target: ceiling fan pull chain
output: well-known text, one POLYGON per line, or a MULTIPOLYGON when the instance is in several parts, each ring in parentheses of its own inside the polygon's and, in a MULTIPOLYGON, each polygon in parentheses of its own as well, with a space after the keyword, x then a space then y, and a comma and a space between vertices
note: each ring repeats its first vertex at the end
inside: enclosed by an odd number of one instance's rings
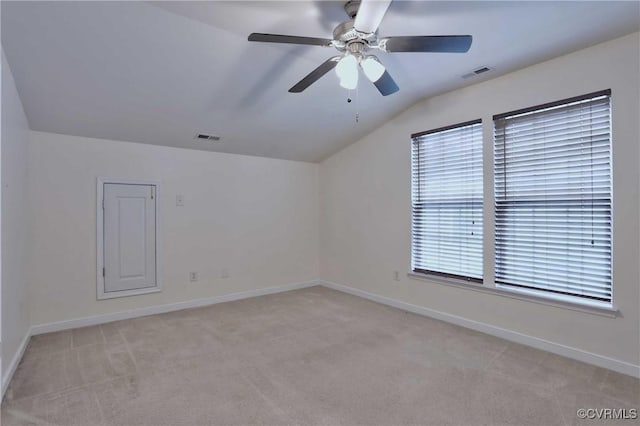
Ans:
POLYGON ((356 108, 355 119, 356 123, 360 122, 359 121, 359 109, 358 111, 359 103, 359 90, 357 85, 355 91, 356 91, 355 110, 356 108))
MULTIPOLYGON (((356 85, 355 94, 355 103, 354 101, 355 107, 355 122, 358 123, 359 121, 359 114, 358 107, 359 93, 358 88, 356 85)), ((352 102, 351 89, 348 89, 347 103, 351 103, 352 102)))

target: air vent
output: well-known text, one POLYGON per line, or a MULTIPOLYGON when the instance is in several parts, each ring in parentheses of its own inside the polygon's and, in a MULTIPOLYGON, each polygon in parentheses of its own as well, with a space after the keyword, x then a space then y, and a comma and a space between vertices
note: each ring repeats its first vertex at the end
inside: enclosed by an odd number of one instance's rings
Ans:
POLYGON ((206 134, 202 133, 198 133, 194 138, 195 139, 201 140, 216 141, 220 141, 221 137, 219 136, 206 134))
POLYGON ((465 79, 491 71, 491 68, 484 66, 473 70, 473 71, 462 76, 463 79, 465 79))

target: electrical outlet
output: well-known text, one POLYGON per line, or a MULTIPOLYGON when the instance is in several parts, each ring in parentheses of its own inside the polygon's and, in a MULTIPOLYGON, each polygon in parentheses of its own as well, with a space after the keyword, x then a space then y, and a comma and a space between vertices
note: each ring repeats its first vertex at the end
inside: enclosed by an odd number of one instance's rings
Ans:
POLYGON ((190 282, 194 282, 198 281, 198 273, 196 272, 190 272, 189 275, 190 282))
POLYGON ((397 270, 393 272, 393 279, 396 281, 400 281, 400 279, 399 270, 398 272, 397 270))
POLYGON ((224 279, 229 278, 229 270, 227 268, 223 268, 221 271, 220 277, 224 279))

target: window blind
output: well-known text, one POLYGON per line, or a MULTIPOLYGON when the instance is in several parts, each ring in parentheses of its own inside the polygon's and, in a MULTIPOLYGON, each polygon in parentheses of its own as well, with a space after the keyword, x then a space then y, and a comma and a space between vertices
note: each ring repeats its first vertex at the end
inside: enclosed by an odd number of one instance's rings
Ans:
POLYGON ((482 126, 480 120, 469 122, 412 135, 412 267, 415 272, 431 273, 481 282, 483 273, 482 244, 483 177, 482 172, 482 126))
POLYGON ((612 300, 611 277, 611 222, 610 91, 605 91, 494 117, 495 131, 495 276, 497 284, 532 289, 546 293, 562 294, 608 302, 612 300))

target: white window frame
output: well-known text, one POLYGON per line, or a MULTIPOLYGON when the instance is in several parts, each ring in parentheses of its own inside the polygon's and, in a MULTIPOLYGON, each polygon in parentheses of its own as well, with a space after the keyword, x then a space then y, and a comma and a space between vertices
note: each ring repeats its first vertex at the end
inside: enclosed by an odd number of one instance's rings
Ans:
MULTIPOLYGON (((482 284, 468 281, 460 278, 439 276, 413 271, 412 258, 412 251, 413 242, 410 235, 409 240, 409 271, 406 275, 411 279, 472 291, 549 306, 612 318, 622 315, 615 303, 615 269, 613 269, 613 254, 615 247, 612 241, 612 299, 610 303, 559 294, 545 293, 527 289, 501 287, 495 283, 495 219, 494 168, 494 123, 492 119, 487 120, 483 118, 483 167, 484 173, 483 192, 484 254, 484 279, 482 284)), ((613 182, 613 169, 611 173, 612 185, 612 198, 614 193, 613 182)), ((613 122, 611 122, 611 134, 614 135, 613 122)), ((613 96, 609 107, 613 110, 613 96)), ((589 94, 576 96, 576 98, 583 98, 589 94)), ((615 207, 612 200, 612 214, 615 207)), ((412 221, 411 211, 408 218, 412 221)), ((570 101, 569 99, 558 102, 570 101)), ((611 92, 608 90, 600 92, 611 92)), ((411 177, 409 182, 411 186, 411 177)), ((613 150, 613 142, 611 148, 613 150)))
POLYGON ((161 292, 163 290, 162 267, 163 263, 161 257, 162 250, 160 202, 161 198, 161 182, 156 180, 144 180, 116 179, 104 177, 98 177, 97 182, 96 215, 97 219, 96 226, 97 243, 96 250, 96 274, 97 300, 102 300, 161 292), (155 185, 155 206, 156 220, 156 286, 147 288, 109 292, 105 292, 105 281, 103 273, 104 263, 104 212, 103 205, 105 184, 155 185))
MULTIPOLYGON (((593 299, 575 294, 565 294, 552 290, 546 290, 539 288, 529 287, 521 283, 496 283, 496 288, 534 296, 592 306, 608 307, 612 307, 613 303, 613 240, 612 229, 610 229, 610 241, 609 239, 611 261, 609 265, 611 269, 611 278, 610 285, 611 299, 606 301, 593 299)), ((496 121, 505 117, 511 117, 523 114, 542 112, 552 108, 561 107, 580 102, 606 97, 608 98, 609 115, 611 110, 611 90, 603 90, 605 91, 596 92, 531 107, 494 116, 494 130, 496 127, 496 121)), ((612 155, 612 134, 611 123, 609 120, 609 149, 608 154, 610 162, 612 155)), ((612 188, 610 186, 609 201, 609 208, 613 211, 612 188)), ((498 261, 494 245, 494 281, 497 261, 498 261)), ((497 240, 495 229, 496 214, 494 214, 494 232, 493 236, 494 244, 497 240)), ((609 163, 609 180, 611 186, 612 184, 612 176, 611 163, 609 163)), ((494 133, 493 139, 494 147, 496 142, 494 133)), ((495 162, 494 164, 494 178, 495 176, 495 162)), ((494 209, 496 205, 494 198, 494 209)), ((495 198, 495 186, 494 188, 494 196, 495 198)))
MULTIPOLYGON (((432 269, 424 269, 418 268, 414 251, 415 245, 414 237, 415 233, 414 225, 415 225, 414 209, 415 199, 414 200, 415 182, 413 176, 414 171, 413 166, 413 150, 418 138, 430 135, 436 135, 445 132, 467 128, 474 126, 479 126, 481 146, 483 145, 483 120, 479 118, 472 120, 463 122, 413 134, 411 135, 412 161, 411 179, 412 183, 412 211, 411 224, 412 228, 411 243, 411 271, 417 274, 421 274, 466 282, 470 284, 482 285, 485 276, 484 271, 484 221, 484 175, 482 172, 484 169, 484 150, 481 148, 480 155, 480 173, 483 178, 482 186, 481 203, 480 208, 482 221, 479 228, 482 236, 481 248, 482 252, 480 261, 481 265, 479 277, 472 277, 461 273, 445 272, 432 269)), ((422 180, 419 179, 418 186, 422 180)))

